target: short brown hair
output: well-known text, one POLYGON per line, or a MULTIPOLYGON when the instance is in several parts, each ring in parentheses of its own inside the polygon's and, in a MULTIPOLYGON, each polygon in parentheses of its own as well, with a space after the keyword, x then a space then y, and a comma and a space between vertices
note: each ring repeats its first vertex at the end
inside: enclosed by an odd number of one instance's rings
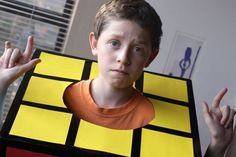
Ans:
POLYGON ((135 22, 142 28, 149 32, 151 37, 151 43, 153 50, 159 49, 162 33, 163 35, 162 28, 162 23, 160 18, 153 7, 148 3, 144 0, 113 0, 108 2, 101 6, 96 15, 95 18, 94 30, 95 38, 98 39, 106 24, 108 24, 109 20, 118 19, 125 19, 130 20, 135 22))

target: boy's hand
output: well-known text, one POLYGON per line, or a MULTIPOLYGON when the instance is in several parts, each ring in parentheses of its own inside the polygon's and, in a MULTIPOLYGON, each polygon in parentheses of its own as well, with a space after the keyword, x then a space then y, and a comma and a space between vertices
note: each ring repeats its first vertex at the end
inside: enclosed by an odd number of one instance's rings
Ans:
POLYGON ((209 109, 207 102, 203 102, 202 106, 204 118, 209 130, 210 134, 211 141, 207 151, 205 157, 223 157, 226 149, 231 142, 233 134, 233 127, 234 117, 236 110, 236 109, 226 106, 220 107, 220 103, 223 97, 227 91, 226 87, 225 89, 223 89, 216 95, 214 99, 213 100, 212 105, 209 109))
POLYGON ((25 51, 24 53, 21 53, 19 49, 15 48, 14 50, 11 46, 11 43, 7 41, 5 43, 5 50, 3 54, 0 58, 0 82, 1 80, 0 90, 6 88, 16 79, 21 75, 27 71, 33 68, 36 64, 40 62, 40 59, 35 59, 31 60, 31 58, 33 47, 33 37, 29 35, 25 51))

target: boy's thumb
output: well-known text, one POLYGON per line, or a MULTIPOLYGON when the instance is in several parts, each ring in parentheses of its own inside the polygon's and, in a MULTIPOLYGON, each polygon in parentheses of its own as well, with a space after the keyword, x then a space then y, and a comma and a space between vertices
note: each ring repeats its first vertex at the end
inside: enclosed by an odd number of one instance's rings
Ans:
POLYGON ((203 102, 202 105, 203 116, 206 123, 207 123, 212 119, 209 112, 209 108, 206 102, 203 102))
POLYGON ((21 69, 21 73, 24 73, 35 67, 37 64, 41 62, 42 61, 38 58, 31 60, 27 63, 22 65, 21 69))

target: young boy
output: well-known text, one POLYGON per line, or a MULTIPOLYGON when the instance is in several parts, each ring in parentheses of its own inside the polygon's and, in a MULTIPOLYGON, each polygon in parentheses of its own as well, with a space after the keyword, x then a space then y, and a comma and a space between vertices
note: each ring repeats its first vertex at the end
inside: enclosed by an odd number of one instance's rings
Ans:
POLYGON ((70 85, 66 90, 64 94, 64 101, 66 105, 77 117, 98 125, 115 129, 132 129, 144 126, 150 122, 155 117, 154 109, 151 103, 137 90, 133 86, 134 81, 138 79, 142 72, 144 67, 147 67, 152 61, 158 53, 160 41, 162 34, 161 26, 162 26, 161 20, 153 8, 146 2, 142 0, 114 0, 103 5, 97 14, 95 20, 95 31, 89 34, 89 40, 93 55, 97 57, 100 73, 96 79, 92 80, 81 81, 75 84, 70 85))

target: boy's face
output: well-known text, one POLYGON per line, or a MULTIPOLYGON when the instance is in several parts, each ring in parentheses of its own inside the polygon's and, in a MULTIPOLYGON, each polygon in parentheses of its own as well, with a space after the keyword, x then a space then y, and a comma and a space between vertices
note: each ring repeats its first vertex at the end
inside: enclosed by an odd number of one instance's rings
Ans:
POLYGON ((134 22, 127 20, 111 20, 105 27, 97 41, 95 38, 94 33, 90 33, 90 43, 93 55, 97 56, 100 73, 99 78, 107 82, 113 86, 117 88, 123 88, 132 86, 133 82, 136 81, 141 74, 143 70, 143 68, 148 66, 150 62, 154 59, 156 55, 152 51, 151 42, 149 33, 134 22))

